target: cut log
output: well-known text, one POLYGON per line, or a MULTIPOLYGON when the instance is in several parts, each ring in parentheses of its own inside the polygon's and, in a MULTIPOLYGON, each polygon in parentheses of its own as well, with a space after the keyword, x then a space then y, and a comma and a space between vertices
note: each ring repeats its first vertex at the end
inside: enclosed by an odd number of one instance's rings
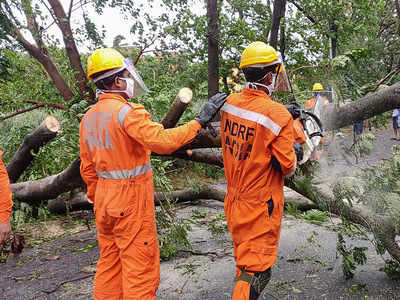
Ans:
POLYGON ((164 117, 161 123, 166 129, 175 127, 191 100, 192 100, 193 94, 192 90, 188 88, 184 88, 180 89, 174 101, 171 105, 167 113, 164 117))
POLYGON ((80 159, 76 158, 68 168, 57 174, 37 180, 11 184, 11 189, 15 197, 22 202, 33 203, 40 201, 54 199, 62 193, 70 191, 76 188, 84 186, 84 183, 80 175, 80 159))
POLYGON ((15 153, 11 160, 9 162, 6 168, 9 175, 10 181, 12 183, 16 182, 24 171, 30 164, 32 162, 33 158, 32 152, 37 153, 41 147, 47 143, 55 137, 60 131, 60 125, 57 119, 51 116, 47 116, 41 124, 34 131, 27 135, 25 137, 23 142, 15 153))

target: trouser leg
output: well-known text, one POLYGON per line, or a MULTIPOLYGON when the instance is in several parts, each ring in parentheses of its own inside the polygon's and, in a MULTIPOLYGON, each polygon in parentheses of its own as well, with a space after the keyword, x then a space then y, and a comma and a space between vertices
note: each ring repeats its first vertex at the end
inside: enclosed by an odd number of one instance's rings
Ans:
POLYGON ((122 278, 123 300, 131 300, 135 299, 140 300, 151 300, 155 299, 160 277, 160 263, 158 242, 156 232, 156 228, 154 216, 152 216, 144 219, 141 228, 135 237, 128 242, 124 237, 121 237, 121 248, 120 255, 122 266, 122 278))
POLYGON ((95 277, 94 290, 94 300, 117 300, 122 299, 122 269, 119 257, 119 250, 113 240, 113 237, 99 233, 98 235, 98 239, 100 251, 100 257, 97 264, 97 269, 95 277))
POLYGON ((235 286, 232 298, 234 300, 251 300, 264 299, 259 297, 265 295, 265 289, 270 280, 271 276, 271 268, 261 272, 255 272, 247 271, 242 268, 240 268, 237 273, 238 274, 235 278, 235 286))

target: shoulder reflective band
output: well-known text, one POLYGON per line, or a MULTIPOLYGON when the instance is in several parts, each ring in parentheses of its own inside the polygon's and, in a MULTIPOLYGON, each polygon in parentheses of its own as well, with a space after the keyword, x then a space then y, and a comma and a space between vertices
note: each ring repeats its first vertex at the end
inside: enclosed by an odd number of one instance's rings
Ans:
POLYGON ((115 180, 122 179, 133 178, 137 176, 142 175, 146 173, 151 170, 151 164, 150 162, 145 165, 135 167, 134 169, 126 170, 122 170, 104 171, 102 172, 96 171, 98 177, 105 179, 117 179, 115 180))
POLYGON ((125 119, 126 115, 132 107, 128 104, 125 104, 120 110, 118 114, 118 121, 121 127, 122 127, 124 119, 125 119))
POLYGON ((225 103, 221 110, 238 117, 244 119, 255 122, 267 128, 276 136, 280 133, 281 129, 282 128, 268 117, 259 113, 258 113, 248 110, 243 109, 230 104, 225 103))

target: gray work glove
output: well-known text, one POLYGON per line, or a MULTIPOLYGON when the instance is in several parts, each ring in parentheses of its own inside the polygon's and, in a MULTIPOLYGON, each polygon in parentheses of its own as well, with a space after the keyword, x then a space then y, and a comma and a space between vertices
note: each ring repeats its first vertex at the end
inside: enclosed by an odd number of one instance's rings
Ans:
POLYGON ((299 162, 303 159, 303 155, 304 155, 303 149, 300 143, 296 142, 294 142, 293 146, 297 159, 298 163, 299 162))
POLYGON ((204 129, 206 127, 207 123, 211 121, 224 104, 226 100, 227 95, 224 93, 217 93, 208 100, 204 105, 199 113, 195 118, 201 125, 204 129))

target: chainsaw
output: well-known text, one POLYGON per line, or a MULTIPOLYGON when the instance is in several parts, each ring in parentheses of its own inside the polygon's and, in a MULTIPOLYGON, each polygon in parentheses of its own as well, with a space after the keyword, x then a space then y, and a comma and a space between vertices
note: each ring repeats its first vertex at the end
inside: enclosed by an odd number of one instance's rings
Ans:
MULTIPOLYGON (((321 105, 319 106, 315 105, 313 112, 303 109, 302 109, 298 103, 295 102, 285 106, 291 114, 294 120, 294 129, 295 141, 301 145, 303 149, 303 158, 297 163, 300 165, 304 163, 310 159, 314 159, 316 153, 319 149, 321 141, 323 134, 322 124, 319 117, 320 113, 320 109, 317 108, 323 106, 321 105)), ((319 98, 315 101, 318 102, 319 98)))

